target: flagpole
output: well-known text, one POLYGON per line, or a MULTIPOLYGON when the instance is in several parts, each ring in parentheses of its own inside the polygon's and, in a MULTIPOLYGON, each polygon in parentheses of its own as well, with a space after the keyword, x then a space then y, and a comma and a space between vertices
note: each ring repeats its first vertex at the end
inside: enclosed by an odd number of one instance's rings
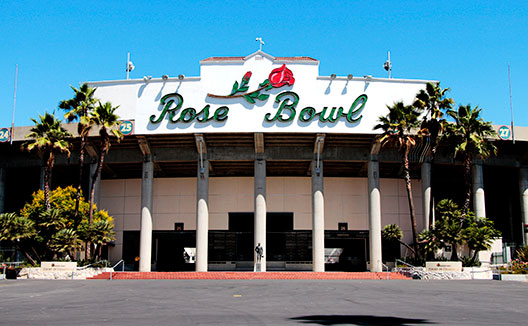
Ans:
POLYGON ((15 78, 14 93, 13 107, 12 118, 12 123, 10 135, 10 144, 12 145, 14 134, 15 114, 16 102, 17 84, 18 66, 18 64, 16 64, 15 78))
POLYGON ((511 115, 511 127, 512 139, 514 145, 515 143, 514 130, 514 126, 513 107, 512 99, 511 80, 511 76, 510 65, 508 62, 508 68, 509 86, 510 103, 511 115))

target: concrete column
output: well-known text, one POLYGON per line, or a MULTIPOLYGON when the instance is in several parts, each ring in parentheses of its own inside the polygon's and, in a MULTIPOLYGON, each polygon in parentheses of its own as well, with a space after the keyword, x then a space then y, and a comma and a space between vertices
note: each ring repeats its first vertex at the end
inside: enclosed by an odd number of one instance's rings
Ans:
POLYGON ((523 240, 525 245, 528 244, 528 186, 528 167, 525 166, 520 168, 519 175, 520 194, 521 198, 521 210, 523 226, 523 240))
POLYGON ((477 217, 486 217, 484 188, 483 177, 482 160, 475 160, 473 167, 473 198, 474 210, 477 217))
POLYGON ((324 232, 325 230, 324 221, 324 195, 323 172, 323 164, 321 160, 319 163, 319 167, 317 167, 317 161, 313 159, 311 168, 312 176, 312 249, 313 271, 316 272, 325 272, 324 232))
POLYGON ((196 259, 195 268, 197 272, 206 272, 208 269, 208 226, 209 222, 208 201, 209 177, 209 161, 204 157, 202 167, 200 159, 198 162, 197 185, 197 202, 196 233, 196 259))
POLYGON ((380 197, 379 174, 379 163, 376 157, 372 157, 368 164, 368 184, 369 200, 368 198, 369 206, 369 241, 370 263, 370 272, 382 272, 382 249, 381 226, 381 204, 380 197))
MULTIPOLYGON (((254 226, 254 249, 259 243, 263 249, 263 256, 261 260, 260 271, 265 273, 266 269, 266 259, 267 255, 266 246, 266 217, 267 213, 266 198, 266 160, 257 157, 254 164, 254 189, 255 203, 254 226)), ((257 259, 257 255, 254 251, 254 261, 256 267, 257 259)))
POLYGON ((153 165, 152 158, 148 156, 143 163, 142 176, 141 208, 140 253, 139 272, 151 272, 152 239, 152 218, 153 184, 153 165))
POLYGON ((431 209, 431 162, 423 162, 421 168, 422 195, 423 199, 423 218, 424 216, 423 225, 424 229, 429 230, 430 226, 431 216, 430 217, 431 209))
POLYGON ((0 214, 5 212, 5 197, 6 179, 6 168, 2 167, 0 167, 0 214))
MULTIPOLYGON (((99 177, 96 181, 95 185, 94 202, 99 208, 100 190, 100 183, 101 177, 99 177)), ((89 188, 90 190, 93 182, 93 175, 95 174, 97 167, 97 162, 93 162, 91 163, 90 164, 90 171, 89 184, 89 188)))

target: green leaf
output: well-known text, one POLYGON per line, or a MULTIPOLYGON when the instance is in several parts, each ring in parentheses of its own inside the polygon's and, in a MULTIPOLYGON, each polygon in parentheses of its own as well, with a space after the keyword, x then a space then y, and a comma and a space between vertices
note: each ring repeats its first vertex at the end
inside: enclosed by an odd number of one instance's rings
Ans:
POLYGON ((238 81, 235 81, 234 86, 233 84, 232 93, 231 91, 230 95, 233 95, 238 92, 238 88, 239 86, 238 81))
POLYGON ((244 92, 248 90, 248 86, 242 86, 244 87, 240 87, 238 90, 238 92, 244 92))
POLYGON ((257 98, 262 101, 267 100, 269 98, 269 94, 260 94, 257 98))
POLYGON ((254 104, 255 104, 255 100, 251 97, 252 92, 251 94, 248 94, 244 95, 244 97, 249 103, 254 104))

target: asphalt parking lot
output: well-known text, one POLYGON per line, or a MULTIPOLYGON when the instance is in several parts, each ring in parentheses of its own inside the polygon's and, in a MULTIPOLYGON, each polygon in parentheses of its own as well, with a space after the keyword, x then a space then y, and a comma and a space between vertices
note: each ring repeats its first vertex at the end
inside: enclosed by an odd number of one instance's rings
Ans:
POLYGON ((275 280, 99 280, 75 281, 2 280, 0 284, 2 299, 0 306, 0 325, 239 325, 526 325, 528 320, 528 283, 497 281, 443 281, 397 280, 385 281, 275 280))

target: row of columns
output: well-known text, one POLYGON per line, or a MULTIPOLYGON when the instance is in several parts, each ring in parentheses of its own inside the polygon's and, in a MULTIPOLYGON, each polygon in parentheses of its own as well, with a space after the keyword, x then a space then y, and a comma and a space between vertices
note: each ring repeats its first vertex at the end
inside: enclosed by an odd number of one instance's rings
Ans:
MULTIPOLYGON (((374 272, 382 272, 381 207, 381 200, 379 170, 379 163, 377 155, 371 155, 368 165, 368 202, 370 270, 374 272)), ((196 236, 196 271, 202 272, 207 271, 208 257, 208 244, 209 214, 208 201, 209 179, 209 162, 205 156, 198 162, 197 185, 196 236)), ((322 161, 312 160, 312 248, 313 270, 317 272, 323 272, 325 267, 324 246, 324 191, 322 161)), ((140 258, 139 271, 151 271, 152 231, 153 163, 150 156, 145 158, 143 165, 141 207, 140 258)), ((260 262, 260 271, 266 271, 266 216, 267 212, 266 197, 266 160, 258 155, 255 160, 254 171, 254 202, 255 206, 254 223, 254 246, 260 245, 265 252, 260 262)), ((485 217, 485 204, 483 184, 482 162, 477 161, 473 167, 473 187, 474 209, 477 216, 485 217)), ((431 166, 429 162, 424 162, 421 169, 422 180, 424 228, 429 228, 431 219, 430 213, 431 191, 431 166)), ((528 225, 528 168, 521 168, 520 177, 523 223, 528 225)), ((256 252, 254 258, 255 264, 257 260, 256 252)), ((0 178, 0 190, 3 183, 0 178)))

